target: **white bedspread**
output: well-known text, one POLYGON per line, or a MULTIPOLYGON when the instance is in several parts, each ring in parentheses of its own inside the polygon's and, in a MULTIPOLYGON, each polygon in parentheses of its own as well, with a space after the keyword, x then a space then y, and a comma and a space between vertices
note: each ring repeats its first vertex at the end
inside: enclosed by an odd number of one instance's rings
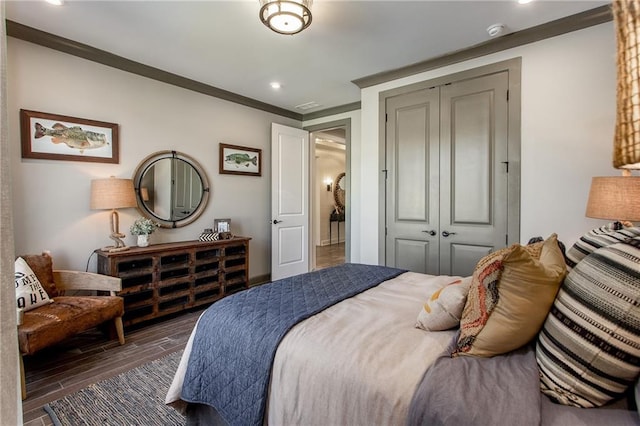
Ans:
MULTIPOLYGON (((269 425, 345 425, 404 424, 411 399, 417 385, 427 368, 446 347, 456 331, 426 332, 413 327, 419 312, 428 295, 452 281, 450 276, 431 276, 408 272, 333 306, 295 326, 283 339, 276 352, 271 379, 267 418, 269 425)), ((190 340, 165 402, 180 408, 180 392, 190 348, 190 340)))

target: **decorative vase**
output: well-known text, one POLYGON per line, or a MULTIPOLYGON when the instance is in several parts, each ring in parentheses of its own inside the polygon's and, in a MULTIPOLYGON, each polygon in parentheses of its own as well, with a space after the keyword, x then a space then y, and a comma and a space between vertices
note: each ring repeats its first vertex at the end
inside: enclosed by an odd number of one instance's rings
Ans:
POLYGON ((147 247, 149 244, 149 235, 147 234, 141 234, 137 236, 137 246, 140 247, 147 247))

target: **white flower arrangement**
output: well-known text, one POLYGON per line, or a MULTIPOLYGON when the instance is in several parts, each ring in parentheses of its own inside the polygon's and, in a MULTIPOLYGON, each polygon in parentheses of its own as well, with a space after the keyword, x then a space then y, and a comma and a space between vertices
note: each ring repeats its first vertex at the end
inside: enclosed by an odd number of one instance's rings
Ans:
POLYGON ((153 233, 160 225, 159 223, 147 218, 140 217, 134 221, 133 225, 129 228, 132 235, 148 235, 153 233))

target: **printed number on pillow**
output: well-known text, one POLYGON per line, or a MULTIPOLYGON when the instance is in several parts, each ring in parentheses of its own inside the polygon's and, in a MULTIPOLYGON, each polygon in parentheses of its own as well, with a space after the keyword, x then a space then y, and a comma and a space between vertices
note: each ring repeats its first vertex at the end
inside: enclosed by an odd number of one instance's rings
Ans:
POLYGON ((18 257, 15 262, 15 288, 17 307, 26 311, 33 309, 39 306, 53 302, 48 296, 33 270, 29 266, 24 259, 18 257))

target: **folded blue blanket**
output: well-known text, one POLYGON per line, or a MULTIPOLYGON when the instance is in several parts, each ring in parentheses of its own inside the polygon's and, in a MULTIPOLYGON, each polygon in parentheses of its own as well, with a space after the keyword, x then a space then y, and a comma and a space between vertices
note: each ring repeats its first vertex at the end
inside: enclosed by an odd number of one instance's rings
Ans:
POLYGON ((388 267, 354 264, 342 265, 284 279, 250 289, 227 297, 213 304, 200 318, 196 332, 182 391, 182 399, 188 402, 206 404, 214 407, 223 419, 231 425, 261 425, 267 400, 271 369, 276 350, 282 338, 294 325, 334 304, 397 276, 406 271, 388 267))

